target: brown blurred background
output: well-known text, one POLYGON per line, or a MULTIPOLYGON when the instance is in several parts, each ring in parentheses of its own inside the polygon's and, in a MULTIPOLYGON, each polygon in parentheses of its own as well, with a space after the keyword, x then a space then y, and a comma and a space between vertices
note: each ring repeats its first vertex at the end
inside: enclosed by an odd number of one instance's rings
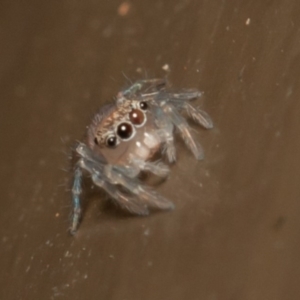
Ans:
POLYGON ((73 0, 61 1, 4 1, 0 2, 0 74, 1 108, 0 123, 1 143, 0 186, 1 196, 0 219, 0 299, 40 299, 187 300, 255 300, 300 299, 300 145, 299 141, 300 113, 300 2, 295 0, 247 1, 188 0, 118 1, 73 0), (196 162, 191 154, 178 142, 179 161, 173 166, 170 178, 156 189, 177 204, 172 213, 156 213, 146 218, 135 217, 124 213, 110 205, 101 191, 91 188, 91 183, 86 180, 85 215, 77 236, 70 237, 67 231, 71 206, 69 187, 69 164, 67 156, 73 141, 82 137, 94 111, 109 100, 128 83, 123 73, 132 80, 166 75, 165 66, 169 66, 168 78, 175 88, 195 87, 205 92, 205 96, 197 101, 213 118, 216 127, 209 132, 195 126, 206 155, 204 161, 196 162))

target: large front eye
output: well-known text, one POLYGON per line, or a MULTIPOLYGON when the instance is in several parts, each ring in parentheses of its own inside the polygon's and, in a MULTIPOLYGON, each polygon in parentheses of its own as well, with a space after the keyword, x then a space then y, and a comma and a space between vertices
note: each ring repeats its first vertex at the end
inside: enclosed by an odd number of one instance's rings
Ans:
POLYGON ((111 135, 106 138, 106 143, 107 147, 112 148, 114 148, 117 144, 117 137, 113 135, 111 135))
POLYGON ((125 139, 125 140, 130 138, 131 137, 133 133, 133 129, 131 125, 128 123, 122 123, 118 125, 117 129, 117 133, 120 138, 125 139))
POLYGON ((132 124, 136 125, 140 125, 144 123, 145 117, 142 111, 141 111, 137 109, 133 109, 129 114, 129 118, 132 124))

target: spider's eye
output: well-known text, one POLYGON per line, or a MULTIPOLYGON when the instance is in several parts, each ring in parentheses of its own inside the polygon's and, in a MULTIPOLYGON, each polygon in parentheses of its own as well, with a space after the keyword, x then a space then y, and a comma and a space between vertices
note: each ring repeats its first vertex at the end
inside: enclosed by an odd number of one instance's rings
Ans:
POLYGON ((142 101, 142 102, 139 103, 140 108, 143 110, 147 110, 148 108, 148 104, 147 103, 142 101))
POLYGON ((99 145, 97 138, 95 136, 94 141, 94 143, 97 145, 99 145))
POLYGON ((106 145, 111 148, 115 147, 117 144, 117 140, 116 136, 112 135, 111 135, 107 137, 106 141, 106 145))
POLYGON ((144 116, 143 112, 137 109, 133 109, 129 114, 129 118, 132 123, 132 124, 136 125, 140 125, 143 124, 144 120, 145 120, 145 116, 144 116))
POLYGON ((120 138, 124 139, 128 139, 132 136, 133 132, 133 130, 132 126, 128 123, 122 123, 118 125, 117 129, 117 133, 120 138))

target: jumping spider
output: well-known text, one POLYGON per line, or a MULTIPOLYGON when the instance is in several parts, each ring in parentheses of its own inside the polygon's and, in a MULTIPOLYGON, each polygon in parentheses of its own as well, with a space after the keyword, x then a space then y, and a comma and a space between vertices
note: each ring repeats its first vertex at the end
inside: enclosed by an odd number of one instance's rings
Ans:
POLYGON ((185 118, 181 116, 180 112, 185 110, 189 116, 206 129, 212 128, 213 124, 207 113, 192 106, 188 101, 201 97, 201 92, 194 90, 186 90, 179 93, 173 93, 166 90, 166 80, 162 79, 139 80, 126 90, 118 93, 115 103, 104 106, 94 117, 88 129, 86 143, 79 143, 74 152, 79 158, 74 169, 74 180, 72 189, 73 209, 72 221, 70 231, 73 235, 76 231, 81 218, 81 206, 80 202, 82 174, 84 170, 90 175, 94 184, 104 189, 117 204, 131 212, 141 215, 147 215, 150 207, 167 210, 174 208, 174 204, 150 188, 142 184, 137 177, 141 171, 148 171, 158 176, 164 177, 168 175, 169 168, 161 162, 150 161, 157 152, 165 153, 169 162, 174 162, 176 158, 174 142, 174 128, 179 132, 185 143, 197 159, 203 159, 203 149, 194 139, 189 126, 185 118))

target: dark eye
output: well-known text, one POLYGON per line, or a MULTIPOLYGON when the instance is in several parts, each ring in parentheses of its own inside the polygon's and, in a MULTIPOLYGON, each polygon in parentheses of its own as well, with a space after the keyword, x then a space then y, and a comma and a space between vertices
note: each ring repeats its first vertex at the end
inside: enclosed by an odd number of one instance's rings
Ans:
POLYGON ((130 121, 135 125, 139 125, 143 124, 143 123, 145 119, 143 112, 137 109, 133 109, 129 114, 130 121))
POLYGON ((147 110, 148 108, 148 104, 147 103, 142 101, 142 102, 139 103, 141 109, 143 110, 147 110))
POLYGON ((127 139, 131 137, 133 133, 133 129, 131 125, 128 123, 122 123, 118 125, 117 132, 118 136, 123 139, 127 139))
POLYGON ((106 140, 106 145, 111 148, 115 147, 117 144, 117 140, 116 136, 110 135, 112 136, 108 136, 106 140))
POLYGON ((97 138, 95 136, 94 143, 97 145, 99 145, 97 138))

